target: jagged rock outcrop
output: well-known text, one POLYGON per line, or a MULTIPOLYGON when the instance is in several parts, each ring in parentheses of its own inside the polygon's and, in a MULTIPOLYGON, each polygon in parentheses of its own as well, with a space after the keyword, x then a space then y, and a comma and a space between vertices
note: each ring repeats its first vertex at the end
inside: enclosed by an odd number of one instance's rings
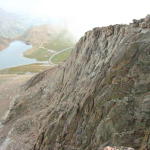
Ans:
MULTIPOLYGON (((138 21, 134 22, 129 25, 118 25, 96 28, 86 33, 77 44, 73 51, 71 56, 65 64, 44 72, 36 76, 27 82, 24 86, 20 94, 16 99, 4 123, 4 129, 9 128, 11 131, 8 136, 11 140, 7 149, 14 146, 18 150, 17 146, 21 146, 26 150, 30 149, 35 150, 100 150, 107 146, 121 146, 132 147, 136 150, 150 150, 150 30, 149 26, 144 27, 135 25, 138 21), (21 144, 19 145, 18 138, 21 144)), ((149 24, 148 19, 143 19, 142 24, 149 24)))

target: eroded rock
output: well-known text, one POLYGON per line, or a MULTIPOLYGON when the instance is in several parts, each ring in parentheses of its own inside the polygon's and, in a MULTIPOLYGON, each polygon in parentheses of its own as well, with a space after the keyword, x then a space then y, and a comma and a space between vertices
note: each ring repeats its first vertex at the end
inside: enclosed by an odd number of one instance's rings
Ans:
MULTIPOLYGON (((28 127, 29 131, 25 130, 25 135, 16 132, 11 136, 17 146, 17 139, 21 138, 22 145, 28 145, 29 148, 33 150, 97 150, 109 146, 128 147, 132 147, 137 150, 150 150, 150 144, 150 90, 150 30, 147 24, 150 20, 147 18, 133 21, 139 26, 127 25, 117 25, 93 29, 93 30, 86 33, 85 36, 80 39, 73 51, 71 56, 63 66, 59 66, 37 76, 29 81, 25 86, 26 91, 22 89, 21 95, 16 101, 15 105, 8 116, 8 119, 5 125, 5 128, 12 123, 15 131, 17 125, 17 121, 19 118, 19 123, 25 123, 21 121, 26 117, 30 115, 30 120, 34 119, 33 128, 28 127), (26 139, 27 135, 31 135, 34 131, 35 144, 31 138, 26 139), (146 26, 141 27, 142 22, 146 23, 146 26), (28 140, 28 144, 24 142, 28 140)), ((19 131, 22 131, 21 126, 19 126, 19 131)))

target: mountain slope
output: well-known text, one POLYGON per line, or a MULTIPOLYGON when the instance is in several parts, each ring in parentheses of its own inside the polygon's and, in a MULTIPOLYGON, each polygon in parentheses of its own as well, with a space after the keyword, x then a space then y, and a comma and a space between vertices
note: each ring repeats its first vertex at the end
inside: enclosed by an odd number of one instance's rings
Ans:
POLYGON ((36 26, 32 27, 24 33, 21 37, 21 39, 28 42, 32 44, 32 45, 39 46, 43 45, 43 43, 48 41, 51 36, 55 33, 56 33, 56 30, 50 25, 38 25, 40 26, 36 26))
POLYGON ((24 53, 25 56, 30 58, 34 58, 41 61, 44 60, 48 60, 51 54, 52 54, 49 50, 57 51, 70 47, 72 47, 74 44, 74 40, 73 36, 68 30, 64 28, 59 26, 55 26, 47 24, 43 25, 41 25, 32 27, 19 38, 20 39, 27 42, 32 44, 33 48, 29 50, 24 53))
POLYGON ((3 140, 7 137, 2 146, 9 145, 5 147, 7 150, 15 148, 17 150, 23 149, 28 150, 30 149, 35 150, 100 150, 107 145, 128 146, 135 148, 137 150, 150 150, 150 67, 150 20, 149 16, 144 19, 136 20, 131 25, 117 25, 93 29, 85 34, 76 45, 70 57, 65 64, 39 74, 32 78, 23 86, 21 91, 15 100, 4 122, 3 132, 8 131, 0 135, 3 140))

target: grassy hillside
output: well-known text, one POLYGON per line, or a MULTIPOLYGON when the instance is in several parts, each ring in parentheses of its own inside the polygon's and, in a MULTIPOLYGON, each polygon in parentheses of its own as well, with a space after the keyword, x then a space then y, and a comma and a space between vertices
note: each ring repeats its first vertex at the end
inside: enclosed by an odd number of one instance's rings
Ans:
POLYGON ((47 66, 41 63, 34 63, 36 64, 32 64, 20 66, 9 68, 1 70, 0 69, 0 74, 20 74, 33 73, 37 73, 45 70, 50 68, 50 66, 47 66))
POLYGON ((49 50, 45 48, 41 48, 35 47, 33 48, 32 49, 25 52, 24 55, 26 57, 31 58, 35 58, 40 61, 47 61, 51 55, 51 53, 47 51, 49 50))
POLYGON ((60 63, 64 61, 69 57, 72 50, 71 48, 70 50, 68 50, 59 54, 54 57, 53 57, 52 61, 55 65, 56 64, 60 63))
POLYGON ((49 25, 43 25, 39 26, 36 26, 32 28, 21 37, 21 40, 28 42, 32 44, 33 48, 29 50, 24 53, 24 56, 29 58, 33 58, 41 61, 45 61, 49 59, 49 57, 53 54, 49 51, 53 50, 54 51, 59 51, 66 48, 71 47, 73 46, 75 42, 73 37, 71 33, 66 29, 58 27, 54 27, 49 25))
POLYGON ((64 29, 57 34, 52 37, 51 40, 49 40, 45 45, 44 43, 44 47, 47 47, 45 48, 50 49, 58 51, 64 49, 68 47, 72 47, 74 44, 75 43, 72 35, 65 29, 64 29))

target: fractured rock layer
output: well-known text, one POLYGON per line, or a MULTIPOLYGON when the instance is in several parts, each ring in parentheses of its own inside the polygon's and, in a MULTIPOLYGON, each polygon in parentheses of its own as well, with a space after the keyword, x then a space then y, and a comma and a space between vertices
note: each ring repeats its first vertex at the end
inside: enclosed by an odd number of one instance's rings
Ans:
MULTIPOLYGON (((127 25, 117 25, 99 28, 95 28, 91 31, 87 32, 79 41, 73 51, 71 56, 65 64, 39 74, 34 77, 25 84, 19 97, 17 97, 13 107, 11 109, 9 114, 4 123, 4 129, 11 129, 11 132, 7 137, 11 138, 11 142, 7 148, 8 150, 14 146, 17 150, 22 146, 26 150, 30 149, 35 150, 100 150, 107 146, 123 146, 132 147, 138 150, 150 150, 150 29, 148 25, 144 27, 140 25, 133 25, 138 22, 134 20, 134 23, 127 25), (18 139, 20 139, 20 146, 18 140, 18 139)), ((149 24, 150 20, 143 18, 142 22, 149 24)))

